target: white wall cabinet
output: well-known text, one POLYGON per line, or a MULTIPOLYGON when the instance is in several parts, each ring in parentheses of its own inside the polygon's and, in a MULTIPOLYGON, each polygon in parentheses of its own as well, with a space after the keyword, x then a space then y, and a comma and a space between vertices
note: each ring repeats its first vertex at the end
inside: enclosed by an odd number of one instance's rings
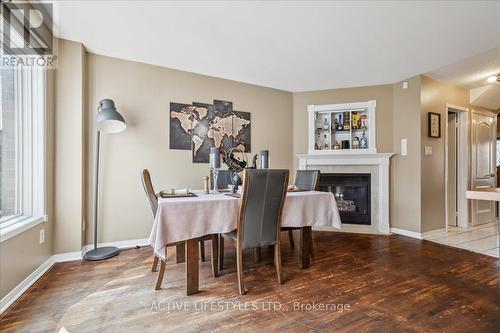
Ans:
POLYGON ((321 105, 308 105, 309 127, 309 154, 315 155, 344 154, 377 153, 376 142, 376 100, 364 102, 321 105))

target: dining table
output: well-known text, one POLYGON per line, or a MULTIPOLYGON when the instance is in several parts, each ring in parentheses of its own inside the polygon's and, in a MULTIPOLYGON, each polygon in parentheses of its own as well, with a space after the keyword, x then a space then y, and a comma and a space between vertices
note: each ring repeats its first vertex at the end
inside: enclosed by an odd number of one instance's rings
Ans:
MULTIPOLYGON (((240 203, 240 198, 230 193, 212 192, 207 194, 202 191, 192 191, 195 196, 172 198, 158 198, 158 208, 149 238, 149 242, 157 256, 165 259, 165 245, 185 241, 186 283, 186 294, 191 295, 199 292, 199 238, 212 234, 212 247, 217 249, 217 235, 236 230, 240 203)), ((341 230, 341 221, 333 193, 320 191, 289 191, 286 196, 283 209, 281 226, 300 228, 299 266, 307 269, 310 265, 310 255, 312 234, 312 227, 333 227, 341 230)), ((214 278, 218 276, 218 265, 212 265, 214 278)))

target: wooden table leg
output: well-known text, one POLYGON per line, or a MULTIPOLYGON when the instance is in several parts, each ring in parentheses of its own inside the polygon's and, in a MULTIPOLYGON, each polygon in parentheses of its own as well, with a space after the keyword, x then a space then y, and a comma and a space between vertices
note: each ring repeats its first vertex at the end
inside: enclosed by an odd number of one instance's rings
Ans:
POLYGON ((198 293, 199 289, 199 243, 198 239, 190 239, 185 242, 186 254, 186 294, 189 296, 198 293))
POLYGON ((259 263, 261 260, 261 249, 259 246, 258 248, 254 248, 254 263, 259 263))
POLYGON ((176 263, 181 263, 185 262, 185 245, 183 244, 179 244, 177 245, 176 246, 176 263))
POLYGON ((212 251, 211 256, 212 271, 213 275, 214 278, 219 276, 219 262, 218 264, 219 257, 219 253, 218 255, 219 249, 219 238, 218 234, 215 234, 211 236, 211 247, 212 251))
POLYGON ((309 268, 310 264, 311 242, 312 231, 310 226, 306 226, 308 227, 302 227, 300 230, 300 268, 305 269, 305 268, 309 268))

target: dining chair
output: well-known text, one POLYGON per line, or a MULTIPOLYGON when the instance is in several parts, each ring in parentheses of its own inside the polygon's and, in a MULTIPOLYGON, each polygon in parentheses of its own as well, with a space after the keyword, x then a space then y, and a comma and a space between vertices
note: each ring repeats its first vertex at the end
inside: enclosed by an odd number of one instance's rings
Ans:
MULTIPOLYGON (((317 190, 319 185, 320 174, 320 170, 297 170, 294 184, 299 190, 310 191, 317 190)), ((295 245, 293 235, 293 230, 297 230, 301 228, 289 227, 283 227, 280 231, 288 231, 288 235, 291 248, 294 249, 295 245)), ((312 232, 311 234, 311 257, 314 258, 314 253, 312 239, 312 232)))
POLYGON ((281 265, 280 232, 283 206, 285 200, 289 174, 289 170, 257 169, 247 170, 244 171, 243 184, 243 190, 240 202, 240 206, 237 225, 237 229, 225 234, 221 234, 219 254, 223 253, 224 247, 224 239, 230 240, 236 243, 236 250, 238 281, 239 291, 242 295, 246 292, 244 288, 243 273, 243 250, 260 248, 266 246, 274 246, 274 262, 277 272, 278 281, 281 285, 284 281, 281 265))
MULTIPOLYGON (((218 170, 217 184, 217 188, 220 189, 227 189, 228 185, 232 184, 231 178, 233 174, 234 173, 230 170, 218 170)), ((213 188, 213 184, 214 180, 213 172, 210 173, 211 179, 211 189, 213 188)))
MULTIPOLYGON (((156 284, 155 289, 156 290, 160 289, 164 274, 166 265, 167 251, 167 247, 176 246, 177 262, 185 262, 184 247, 184 242, 176 242, 176 243, 165 244, 165 260, 154 254, 153 264, 151 269, 152 273, 156 271, 158 267, 158 263, 160 262, 160 269, 156 284)), ((150 174, 148 169, 144 169, 141 173, 141 181, 145 192, 151 207, 153 218, 155 218, 158 208, 158 197, 153 187, 150 174)), ((200 246, 202 261, 205 261, 204 252, 204 240, 211 239, 210 236, 206 236, 200 239, 200 246)), ((216 260, 216 258, 212 258, 212 260, 216 260)))

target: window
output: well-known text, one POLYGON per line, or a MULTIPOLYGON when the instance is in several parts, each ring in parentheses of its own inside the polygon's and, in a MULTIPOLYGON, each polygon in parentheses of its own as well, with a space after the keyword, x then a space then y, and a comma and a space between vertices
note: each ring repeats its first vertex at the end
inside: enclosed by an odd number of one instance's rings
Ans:
POLYGON ((45 98, 45 73, 43 68, 31 67, 20 68, 4 68, 0 69, 0 172, 1 176, 0 185, 0 231, 1 241, 6 239, 41 222, 45 219, 45 140, 44 130, 45 98))

